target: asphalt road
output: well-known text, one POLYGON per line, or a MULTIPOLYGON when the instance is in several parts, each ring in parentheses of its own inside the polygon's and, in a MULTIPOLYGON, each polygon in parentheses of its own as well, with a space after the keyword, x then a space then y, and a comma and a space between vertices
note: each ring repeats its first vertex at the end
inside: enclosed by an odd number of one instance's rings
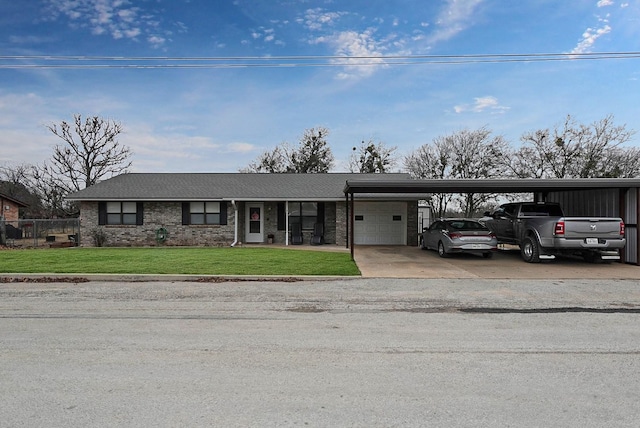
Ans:
POLYGON ((122 283, 115 282, 63 283, 0 283, 0 427, 140 426, 217 426, 226 427, 313 426, 329 427, 452 426, 562 426, 567 427, 638 426, 640 394, 640 284, 634 280, 574 280, 556 281, 355 279, 340 281, 201 283, 184 282, 122 283))

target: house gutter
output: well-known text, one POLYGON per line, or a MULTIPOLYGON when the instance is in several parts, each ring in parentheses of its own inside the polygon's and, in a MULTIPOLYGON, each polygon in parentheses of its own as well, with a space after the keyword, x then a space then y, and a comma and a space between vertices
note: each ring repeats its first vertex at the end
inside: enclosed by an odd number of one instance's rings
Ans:
POLYGON ((235 200, 232 200, 231 203, 233 207, 234 211, 234 241, 231 245, 231 247, 234 247, 238 242, 238 209, 235 200))

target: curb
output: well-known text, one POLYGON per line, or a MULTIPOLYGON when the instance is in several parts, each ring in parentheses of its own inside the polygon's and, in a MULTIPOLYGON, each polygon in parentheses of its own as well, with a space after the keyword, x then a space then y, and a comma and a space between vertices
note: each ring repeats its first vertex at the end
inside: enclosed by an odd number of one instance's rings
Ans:
POLYGON ((107 282, 207 282, 215 283, 220 282, 286 282, 319 281, 348 280, 361 279, 363 276, 307 276, 267 275, 219 275, 173 274, 162 275, 156 274, 57 274, 53 273, 31 274, 21 274, 0 274, 0 283, 17 282, 90 282, 94 281, 107 282))

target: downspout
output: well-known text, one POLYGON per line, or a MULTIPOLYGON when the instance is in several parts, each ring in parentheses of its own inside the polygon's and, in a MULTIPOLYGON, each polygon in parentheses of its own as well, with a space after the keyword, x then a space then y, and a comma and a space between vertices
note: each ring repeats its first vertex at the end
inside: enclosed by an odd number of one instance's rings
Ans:
POLYGON ((231 203, 233 207, 234 211, 234 241, 231 245, 231 247, 234 247, 238 242, 238 209, 235 200, 232 200, 231 203))

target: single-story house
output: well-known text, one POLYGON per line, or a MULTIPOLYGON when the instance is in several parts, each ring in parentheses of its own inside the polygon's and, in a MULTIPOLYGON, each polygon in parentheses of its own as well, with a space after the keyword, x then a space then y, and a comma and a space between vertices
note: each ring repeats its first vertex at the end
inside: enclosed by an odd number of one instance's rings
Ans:
MULTIPOLYGON (((349 179, 368 180, 380 180, 380 174, 321 173, 313 174, 201 173, 128 173, 114 177, 70 195, 66 199, 80 202, 80 246, 94 246, 97 231, 105 238, 104 246, 145 246, 162 244, 179 246, 208 245, 218 246, 242 243, 275 243, 289 245, 300 240, 292 239, 292 232, 301 231, 303 244, 310 244, 313 233, 321 230, 323 244, 346 246, 349 235, 349 202, 343 189, 349 179)), ((369 245, 417 245, 417 202, 425 195, 392 193, 386 194, 358 194, 353 209, 355 243, 369 245)), ((410 180, 409 174, 384 174, 385 181, 410 180)))
POLYGON ((19 209, 22 207, 27 207, 28 205, 14 198, 4 194, 0 193, 0 220, 4 220, 7 222, 17 222, 19 218, 19 209))

